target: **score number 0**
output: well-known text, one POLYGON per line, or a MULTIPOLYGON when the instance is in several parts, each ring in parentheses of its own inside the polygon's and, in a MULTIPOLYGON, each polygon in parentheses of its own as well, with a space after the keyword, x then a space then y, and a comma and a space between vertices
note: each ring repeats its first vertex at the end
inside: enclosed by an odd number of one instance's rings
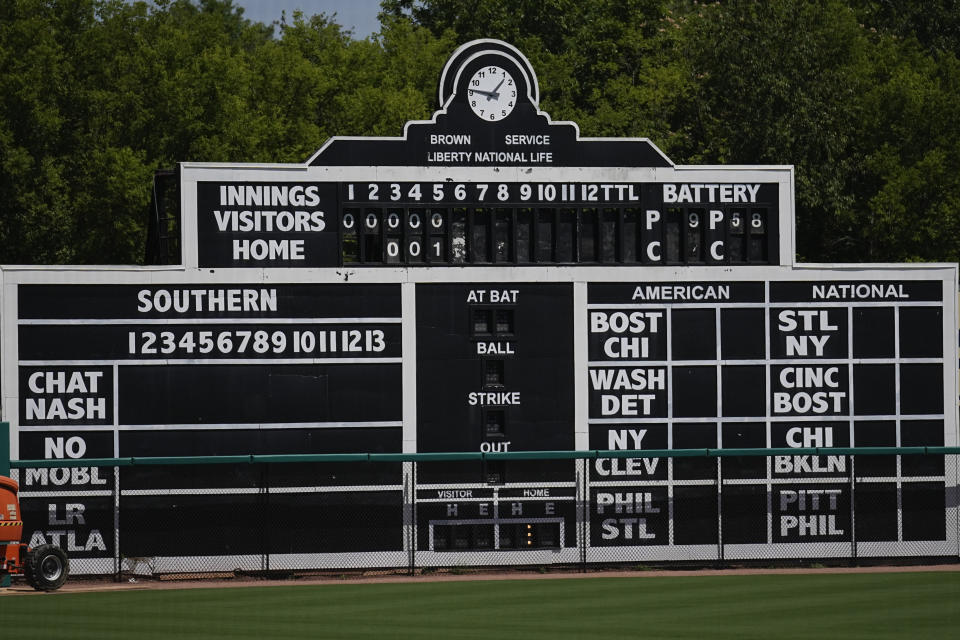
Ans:
MULTIPOLYGON (((413 211, 407 216, 406 234, 416 236, 408 239, 407 248, 407 256, 414 258, 419 258, 422 251, 422 234, 423 220, 420 213, 413 211)), ((363 218, 363 230, 367 233, 377 233, 381 226, 381 216, 374 212, 368 212, 363 218)), ((401 233, 401 213, 392 210, 386 216, 385 225, 387 233, 401 233)), ((429 216, 429 233, 439 233, 443 231, 444 225, 444 216, 439 212, 431 212, 429 216)), ((387 258, 398 258, 400 254, 400 240, 395 238, 388 238, 385 247, 387 258)), ((358 221, 353 213, 348 212, 343 215, 341 223, 344 231, 353 232, 358 225, 358 221)), ((442 260, 444 256, 443 243, 442 239, 434 239, 429 243, 432 250, 431 258, 435 260, 442 260)))

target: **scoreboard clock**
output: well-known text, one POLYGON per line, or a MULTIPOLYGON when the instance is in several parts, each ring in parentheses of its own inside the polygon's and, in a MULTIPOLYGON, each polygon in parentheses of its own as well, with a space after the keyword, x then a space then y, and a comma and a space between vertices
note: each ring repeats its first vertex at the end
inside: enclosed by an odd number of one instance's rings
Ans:
MULTIPOLYGON (((455 50, 439 77, 438 110, 430 120, 408 122, 401 137, 332 138, 302 164, 181 164, 177 169, 182 264, 169 267, 3 268, 2 413, 11 422, 13 455, 21 459, 325 453, 409 453, 842 447, 957 444, 957 265, 795 265, 792 167, 705 167, 676 165, 648 139, 583 138, 575 123, 554 121, 539 108, 539 82, 526 56, 505 42, 478 39, 455 50)), ((244 465, 22 470, 19 476, 30 541, 61 543, 80 572, 113 572, 124 558, 149 558, 153 570, 369 567, 420 565, 931 555, 956 555, 955 470, 934 459, 856 458, 826 453, 749 458, 649 457, 271 465, 268 472, 244 465), (240 514, 268 513, 277 536, 251 529, 240 514)))
POLYGON ((498 66, 493 65, 477 70, 470 79, 467 94, 471 108, 475 115, 485 121, 494 122, 504 119, 511 114, 519 99, 517 91, 518 87, 510 73, 498 66))

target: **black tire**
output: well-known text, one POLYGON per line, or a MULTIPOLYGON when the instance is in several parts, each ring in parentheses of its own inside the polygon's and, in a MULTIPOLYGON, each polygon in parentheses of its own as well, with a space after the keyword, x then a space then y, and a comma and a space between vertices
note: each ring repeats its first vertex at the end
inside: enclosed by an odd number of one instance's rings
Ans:
POLYGON ((45 544, 28 551, 24 569, 25 578, 30 586, 39 591, 53 591, 58 589, 66 582, 69 571, 69 561, 63 550, 56 546, 49 544, 45 544))

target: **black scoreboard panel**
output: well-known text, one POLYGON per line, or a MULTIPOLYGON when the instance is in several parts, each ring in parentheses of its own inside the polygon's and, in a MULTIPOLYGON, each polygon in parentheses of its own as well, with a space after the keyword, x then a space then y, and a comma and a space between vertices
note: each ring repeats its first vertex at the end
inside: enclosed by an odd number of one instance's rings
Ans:
MULTIPOLYGON (((417 446, 419 451, 564 449, 569 430, 552 418, 586 404, 586 449, 787 448, 918 445, 944 445, 946 411, 944 382, 953 363, 944 353, 944 282, 888 279, 779 281, 760 278, 755 280, 586 282, 586 309, 573 305, 568 283, 417 284, 417 446), (510 404, 516 379, 527 385, 553 385, 552 401, 536 404, 536 419, 518 424, 519 407, 510 404), (583 348, 586 395, 567 403, 569 386, 548 380, 583 348), (526 318, 502 313, 536 297, 534 344, 526 342, 526 318), (497 392, 494 418, 468 402, 476 385, 497 392), (562 315, 570 308, 582 318, 582 335, 562 315), (545 364, 536 357, 542 344, 556 358, 545 364), (530 439, 517 444, 516 431, 530 439), (496 304, 484 297, 495 290, 496 304)), ((417 522, 417 550, 437 553, 425 563, 494 562, 489 551, 568 549, 575 526, 582 523, 588 561, 779 557, 832 557, 951 553, 947 489, 954 481, 942 465, 916 458, 783 455, 772 457, 601 459, 585 462, 587 521, 581 522, 573 504, 579 469, 557 461, 554 474, 540 462, 418 463, 417 522), (505 487, 525 492, 506 500, 505 487)), ((523 388, 517 400, 536 393, 523 388)))
MULTIPOLYGON (((421 452, 470 451, 495 452, 574 449, 573 284, 487 282, 471 284, 417 284, 416 291, 417 356, 417 450, 421 452)), ((459 563, 455 552, 469 553, 467 562, 489 562, 489 552, 576 550, 576 464, 569 460, 489 462, 424 462, 417 465, 417 487, 430 487, 417 490, 417 552, 437 552, 436 564, 459 563)))
MULTIPOLYGON (((594 269, 509 272, 471 267, 451 278, 450 271, 409 270, 406 281, 271 284, 263 281, 21 284, 17 287, 16 435, 21 459, 373 452, 484 452, 709 448, 938 446, 953 444, 954 420, 947 385, 953 379, 952 306, 946 281, 897 271, 848 272, 840 270, 741 270, 725 280, 656 279, 636 268, 637 279, 600 280, 594 269)), ((425 462, 189 466, 23 470, 20 476, 32 542, 61 541, 86 570, 99 571, 114 556, 174 555, 188 545, 201 556, 243 557, 266 551, 292 568, 303 554, 365 552, 350 562, 382 563, 384 553, 430 565, 578 561, 583 547, 588 561, 698 559, 733 558, 844 557, 851 555, 949 554, 952 476, 941 459, 798 454, 764 457, 425 462), (269 514, 271 529, 248 525, 250 511, 269 514), (266 481, 277 490, 267 498, 259 489, 266 481), (112 492, 117 482, 124 490, 115 504, 112 492)))
POLYGON ((526 551, 559 553, 565 550, 575 550, 577 543, 577 504, 575 488, 571 482, 568 486, 546 486, 523 488, 486 487, 436 488, 417 490, 417 551, 436 552, 436 564, 462 564, 456 553, 465 554, 468 562, 484 563, 489 560, 489 552, 507 552, 526 551))
MULTIPOLYGON (((402 364, 400 286, 395 284, 343 285, 232 283, 215 285, 180 283, 159 284, 61 284, 21 285, 18 290, 20 456, 34 458, 197 456, 309 453, 399 452, 402 447, 402 364)), ((314 549, 321 541, 331 550, 402 550, 401 464, 339 465, 273 465, 267 470, 247 464, 132 467, 118 471, 123 493, 114 505, 114 470, 95 468, 25 470, 21 478, 25 499, 27 513, 36 512, 36 536, 62 544, 81 566, 100 567, 96 560, 115 557, 115 518, 119 512, 122 556, 203 555, 285 554, 314 549), (322 523, 348 523, 360 517, 377 524, 374 538, 345 525, 317 527, 322 523), (293 488, 266 501, 259 488, 267 481, 275 489, 293 488), (250 526, 252 512, 284 535, 250 526), (300 494, 296 487, 320 487, 318 494, 300 494)))
POLYGON ((739 184, 577 183, 522 183, 380 182, 376 183, 347 183, 340 186, 342 251, 342 263, 423 265, 438 264, 481 264, 504 265, 545 264, 779 264, 778 184, 739 184))
POLYGON ((381 266, 578 264, 667 266, 671 265, 780 264, 780 183, 566 182, 444 182, 197 182, 198 267, 290 267, 381 266))
MULTIPOLYGON (((954 363, 945 358, 943 283, 939 281, 757 281, 753 282, 597 283, 588 284, 589 448, 602 449, 729 448, 943 445, 945 412, 944 380, 954 363)), ((850 555, 854 540, 860 553, 927 553, 948 548, 946 485, 953 483, 941 465, 905 457, 857 458, 855 470, 845 456, 782 455, 771 458, 671 459, 600 459, 590 465, 590 543, 596 560, 616 558, 616 550, 605 552, 602 547, 652 545, 667 557, 697 557, 662 549, 701 544, 700 557, 715 555, 717 540, 723 540, 725 558, 850 555), (856 500, 856 522, 851 521, 851 499, 856 500)))
MULTIPOLYGON (((542 450, 572 450, 575 446, 573 424, 573 290, 571 284, 487 283, 479 284, 417 284, 417 448, 418 452, 542 450)), ((493 483, 572 480, 572 461, 527 462, 516 461, 470 465, 433 463, 419 466, 419 482, 489 482, 493 483)))

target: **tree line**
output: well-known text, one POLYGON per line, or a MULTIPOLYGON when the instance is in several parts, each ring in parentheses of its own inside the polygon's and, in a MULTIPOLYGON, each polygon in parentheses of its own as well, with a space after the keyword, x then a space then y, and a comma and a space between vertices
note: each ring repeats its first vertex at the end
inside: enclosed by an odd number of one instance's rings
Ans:
POLYGON ((436 85, 442 65, 459 44, 478 37, 500 38, 517 46, 532 61, 541 85, 541 108, 557 120, 575 120, 584 136, 649 137, 677 164, 795 164, 798 260, 811 262, 959 261, 960 255, 960 5, 956 0, 902 3, 885 0, 790 0, 703 2, 683 0, 383 0, 378 34, 360 39, 339 24, 335 15, 294 13, 269 26, 248 20, 231 0, 5 0, 0 11, 0 264, 136 264, 142 260, 153 172, 181 161, 303 162, 332 135, 400 135, 406 120, 428 118, 436 108, 436 85))

